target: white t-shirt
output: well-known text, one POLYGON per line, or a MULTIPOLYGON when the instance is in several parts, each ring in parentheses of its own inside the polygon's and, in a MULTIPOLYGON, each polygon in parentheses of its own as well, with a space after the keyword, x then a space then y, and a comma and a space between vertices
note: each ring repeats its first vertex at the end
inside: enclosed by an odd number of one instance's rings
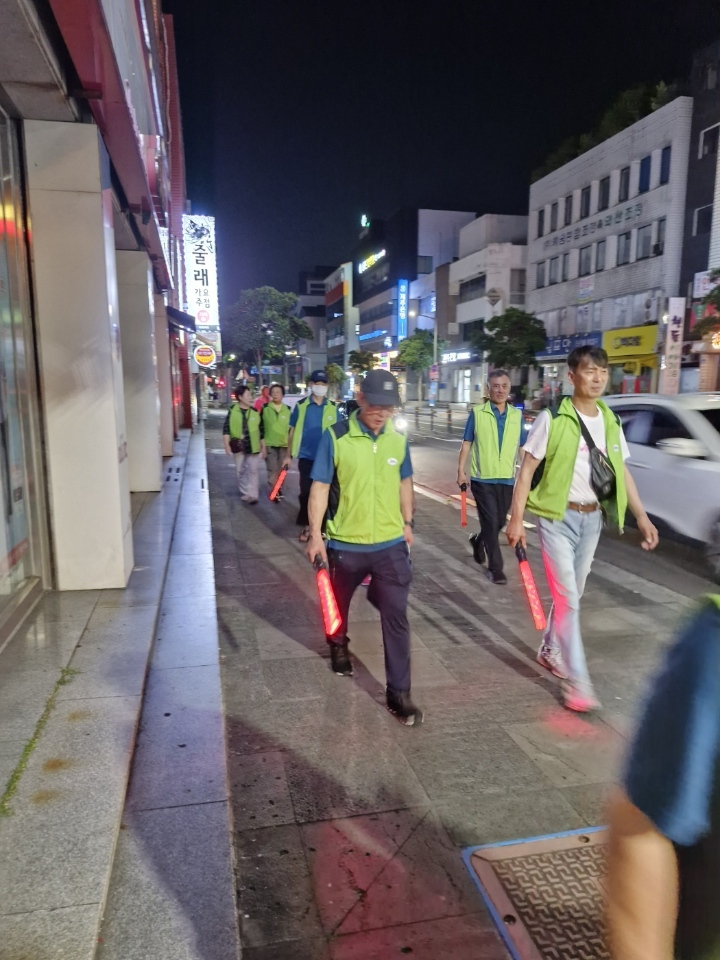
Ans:
MULTIPOLYGON (((597 497, 591 485, 590 450, 581 433, 568 499, 570 502, 585 503, 597 502, 597 497)), ((549 411, 545 410, 537 416, 524 445, 524 450, 540 461, 546 456, 550 425, 552 418, 549 411)), ((598 408, 598 415, 591 417, 579 413, 596 446, 607 456, 604 420, 602 413, 598 408)), ((623 461, 629 460, 630 454, 622 427, 620 427, 620 445, 623 461)))

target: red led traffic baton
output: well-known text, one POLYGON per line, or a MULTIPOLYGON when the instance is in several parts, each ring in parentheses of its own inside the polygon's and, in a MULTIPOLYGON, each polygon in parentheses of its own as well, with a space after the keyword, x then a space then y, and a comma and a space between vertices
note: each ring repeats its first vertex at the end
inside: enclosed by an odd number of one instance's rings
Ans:
POLYGON ((461 527, 467 527, 467 484, 463 483, 460 488, 461 490, 461 527))
POLYGON ((328 569, 318 553, 313 564, 316 571, 316 579, 322 614, 326 636, 334 636, 340 629, 342 625, 342 620, 332 586, 328 569))
POLYGON ((536 630, 544 630, 546 627, 546 620, 532 572, 530 567, 525 548, 518 542, 515 549, 516 554, 519 564, 521 576, 529 604, 532 617, 536 630))
POLYGON ((280 473, 272 490, 269 495, 269 499, 274 502, 281 488, 288 473, 288 466, 284 465, 281 469, 280 473))

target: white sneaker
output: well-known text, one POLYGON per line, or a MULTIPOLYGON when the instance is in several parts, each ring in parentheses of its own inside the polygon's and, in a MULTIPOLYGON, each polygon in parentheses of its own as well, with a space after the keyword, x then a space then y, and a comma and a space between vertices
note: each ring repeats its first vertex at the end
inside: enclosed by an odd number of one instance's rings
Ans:
POLYGON ((564 680, 568 678, 568 672, 559 649, 550 647, 543 642, 538 651, 536 659, 539 664, 547 669, 557 678, 564 680))
POLYGON ((587 713, 596 711, 601 709, 601 704, 595 696, 591 684, 579 686, 575 685, 569 680, 563 680, 561 689, 563 704, 569 710, 580 713, 587 713))

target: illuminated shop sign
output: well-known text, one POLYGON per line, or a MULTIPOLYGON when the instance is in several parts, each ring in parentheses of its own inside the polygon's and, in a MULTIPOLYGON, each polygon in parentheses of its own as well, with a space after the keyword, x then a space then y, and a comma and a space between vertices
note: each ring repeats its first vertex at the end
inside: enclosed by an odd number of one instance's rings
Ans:
POLYGON ((382 259, 386 256, 386 250, 382 249, 366 258, 366 259, 358 263, 358 272, 361 274, 374 266, 382 259))
POLYGON ((468 361, 476 358, 472 351, 462 351, 460 352, 444 352, 442 355, 442 361, 445 363, 450 363, 468 361))
POLYGON ((378 330, 363 334, 359 336, 359 341, 364 341, 388 335, 388 330, 384 329, 382 330, 378 330))
POLYGON ((183 219, 183 243, 185 266, 187 309, 189 313, 195 316, 197 324, 207 327, 219 327, 219 316, 215 232, 215 217, 190 215, 184 214, 183 219))
POLYGON ((408 322, 408 304, 409 284, 407 280, 398 280, 398 300, 397 335, 398 341, 407 338, 408 322))

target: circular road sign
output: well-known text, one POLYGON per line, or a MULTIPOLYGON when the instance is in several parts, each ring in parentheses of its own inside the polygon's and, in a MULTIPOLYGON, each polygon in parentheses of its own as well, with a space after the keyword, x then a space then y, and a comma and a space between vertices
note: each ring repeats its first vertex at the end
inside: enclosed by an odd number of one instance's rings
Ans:
POLYGON ((195 347, 193 355, 195 360, 199 366, 207 368, 215 364, 217 357, 215 350, 211 346, 201 344, 195 347))

